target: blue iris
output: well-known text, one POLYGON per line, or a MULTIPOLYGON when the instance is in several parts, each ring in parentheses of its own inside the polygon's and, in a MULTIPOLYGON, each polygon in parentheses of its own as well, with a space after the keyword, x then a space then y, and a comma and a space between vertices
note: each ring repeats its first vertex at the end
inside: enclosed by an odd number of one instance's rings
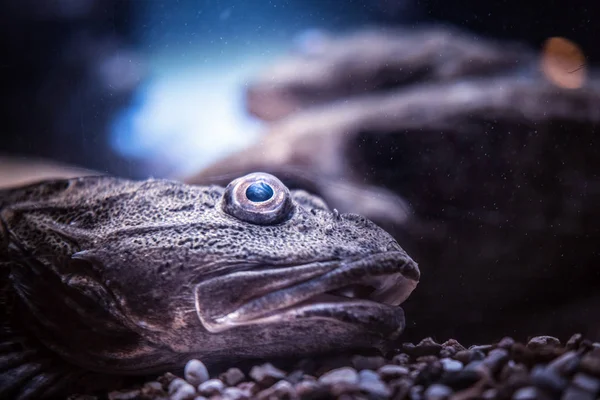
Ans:
POLYGON ((274 192, 271 186, 263 182, 257 182, 252 184, 247 188, 246 192, 246 196, 250 201, 255 202, 263 202, 269 200, 273 196, 274 192))

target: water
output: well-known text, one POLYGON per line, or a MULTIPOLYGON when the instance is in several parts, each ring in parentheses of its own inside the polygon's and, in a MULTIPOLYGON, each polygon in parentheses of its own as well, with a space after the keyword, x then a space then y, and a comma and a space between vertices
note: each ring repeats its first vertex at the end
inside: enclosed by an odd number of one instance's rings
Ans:
POLYGON ((111 144, 116 151, 126 157, 145 161, 146 173, 183 175, 195 172, 221 158, 242 149, 257 140, 261 133, 262 124, 246 112, 244 92, 248 80, 259 73, 264 66, 280 59, 320 31, 338 32, 373 23, 381 12, 376 6, 348 6, 341 2, 329 1, 322 2, 302 1, 245 3, 233 1, 183 1, 174 6, 168 1, 152 1, 146 3, 135 21, 134 30, 140 56, 144 59, 148 74, 143 83, 136 91, 132 104, 116 116, 111 132, 111 144))
MULTIPOLYGON (((577 331, 599 341, 599 298, 600 178, 600 83, 597 72, 599 27, 588 4, 513 0, 503 2, 320 0, 271 1, 63 0, 32 8, 33 0, 0 4, 0 28, 3 58, 0 62, 2 132, 0 149, 9 160, 0 160, 2 185, 81 173, 80 167, 127 178, 165 177, 199 185, 214 184, 224 186, 241 175, 256 171, 272 172, 291 188, 318 194, 332 211, 332 222, 345 213, 360 214, 387 230, 420 265, 424 277, 405 305, 408 324, 404 339, 416 341, 430 335, 441 341, 456 337, 466 344, 494 341, 508 335, 524 340, 529 336, 547 334, 565 339, 577 331), (63 166, 33 162, 34 157, 59 163, 63 166), (383 28, 403 29, 391 33, 383 28)), ((390 252, 398 249, 392 242, 384 244, 390 252)), ((356 224, 368 224, 356 216, 356 224)))

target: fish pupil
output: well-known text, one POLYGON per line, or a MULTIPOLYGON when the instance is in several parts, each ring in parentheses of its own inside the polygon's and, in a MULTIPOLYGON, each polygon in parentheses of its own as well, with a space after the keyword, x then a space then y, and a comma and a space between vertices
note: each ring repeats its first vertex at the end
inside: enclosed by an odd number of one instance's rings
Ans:
POLYGON ((255 202, 263 202, 269 200, 273 196, 274 192, 271 186, 263 182, 257 182, 252 184, 247 188, 246 192, 246 196, 250 201, 255 202))

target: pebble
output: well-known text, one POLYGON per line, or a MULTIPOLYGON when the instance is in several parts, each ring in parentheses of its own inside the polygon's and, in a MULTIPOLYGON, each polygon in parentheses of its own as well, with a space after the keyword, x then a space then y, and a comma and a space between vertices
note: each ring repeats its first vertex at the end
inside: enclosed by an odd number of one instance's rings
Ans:
POLYGON ((222 399, 231 400, 245 400, 251 398, 245 392, 240 389, 236 387, 227 387, 222 393, 222 399))
POLYGON ((583 335, 579 333, 576 333, 569 338, 565 346, 566 350, 574 350, 578 349, 580 345, 583 340, 583 335))
POLYGON ((434 384, 429 386, 425 392, 424 396, 426 400, 442 400, 446 399, 453 394, 453 390, 449 387, 444 385, 438 384, 434 384))
POLYGON ((186 400, 194 398, 196 394, 196 389, 189 383, 183 379, 177 378, 170 383, 168 391, 170 400, 186 400))
POLYGON ((496 347, 499 348, 506 350, 510 350, 515 343, 515 341, 513 338, 509 337, 504 337, 498 342, 496 347))
POLYGON ((280 381, 270 387, 258 393, 256 397, 258 400, 275 399, 294 399, 299 398, 293 385, 286 381, 280 381))
POLYGON ((385 380, 387 381, 399 378, 405 376, 409 374, 409 369, 403 366, 391 364, 381 366, 378 371, 379 375, 385 380))
POLYGON ((237 387, 250 397, 251 397, 260 391, 260 389, 259 385, 254 382, 242 382, 237 385, 237 387))
POLYGON ((331 385, 337 383, 343 383, 356 384, 359 380, 359 376, 356 370, 352 368, 348 367, 343 367, 328 372, 324 374, 319 378, 319 382, 327 385, 331 385))
POLYGON ((353 392, 358 390, 359 375, 355 369, 348 367, 343 367, 331 371, 323 375, 319 378, 319 382, 329 387, 332 394, 338 396, 344 393, 353 392))
POLYGON ((226 384, 229 386, 234 386, 244 380, 245 376, 243 372, 238 368, 233 367, 235 368, 230 368, 224 373, 220 375, 221 380, 226 384))
POLYGON ((531 374, 531 380, 534 385, 539 388, 547 390, 559 395, 566 388, 568 384, 567 380, 554 370, 538 365, 532 369, 531 374))
POLYGON ((463 369, 463 363, 457 360, 456 360, 449 358, 443 358, 439 360, 442 364, 444 370, 447 371, 458 371, 463 369))
POLYGON ((321 385, 314 381, 308 381, 304 380, 306 381, 302 381, 295 385, 295 389, 297 394, 301 397, 305 398, 309 398, 318 397, 314 395, 322 390, 323 392, 321 385))
POLYGON ((482 361, 485 366, 489 368, 492 374, 498 373, 504 365, 509 359, 509 352, 503 349, 498 348, 492 350, 488 353, 486 358, 482 361))
POLYGON ((572 385, 582 389, 590 393, 594 394, 594 393, 600 396, 600 379, 591 376, 584 373, 578 373, 573 376, 572 385))
POLYGON ((590 352, 584 355, 581 360, 580 368, 586 372, 600 379, 600 348, 593 348, 590 352))
POLYGON ((175 378, 175 379, 171 381, 168 387, 168 391, 170 395, 171 394, 178 390, 180 386, 189 385, 184 379, 180 378, 175 378))
POLYGON ((379 375, 375 372, 371 370, 366 369, 359 372, 359 388, 363 391, 369 394, 375 396, 388 397, 392 394, 390 390, 381 379, 379 375))
POLYGON ((473 345, 468 348, 468 350, 475 351, 480 351, 485 353, 493 349, 494 346, 492 345, 473 345))
POLYGON ((488 371, 488 369, 485 365, 483 361, 484 360, 476 360, 478 361, 473 361, 466 365, 464 369, 466 371, 472 371, 480 373, 483 370, 488 371))
POLYGON ((527 344, 527 348, 534 350, 538 350, 542 348, 546 348, 550 346, 560 346, 560 340, 554 337, 550 336, 537 336, 532 338, 531 338, 527 344))
POLYGON ((306 376, 303 371, 299 370, 295 370, 285 377, 285 380, 293 384, 299 383, 299 382, 303 380, 306 376))
POLYGON ((402 399, 407 397, 413 385, 413 381, 407 377, 402 378, 393 380, 388 383, 388 385, 392 391, 394 395, 393 397, 398 399, 402 399))
POLYGON ((538 392, 535 387, 525 387, 517 390, 512 397, 512 400, 537 400, 539 399, 538 394, 538 392))
POLYGON ((423 386, 419 385, 414 385, 416 386, 411 387, 409 391, 409 396, 411 400, 417 400, 424 399, 424 398, 423 394, 424 390, 423 386))
POLYGON ((419 374, 417 376, 415 380, 417 384, 422 384, 426 386, 439 380, 442 375, 444 371, 441 363, 438 359, 437 361, 429 363, 419 370, 419 374))
POLYGON ((577 352, 573 351, 569 351, 556 358, 547 365, 547 368, 551 369, 564 375, 572 375, 577 368, 581 360, 581 356, 577 352))
POLYGON ((254 366, 249 373, 250 377, 260 385, 264 387, 268 387, 272 385, 276 382, 282 379, 286 376, 285 372, 275 367, 270 363, 266 363, 259 366, 254 366))
POLYGON ((209 374, 207 369, 205 365, 200 361, 196 359, 193 359, 188 361, 184 369, 184 377, 191 385, 196 386, 208 380, 209 378, 209 374))
POLYGON ((464 364, 468 364, 471 360, 472 362, 471 356, 472 358, 472 352, 468 350, 464 350, 456 353, 452 356, 455 360, 459 361, 464 364))
POLYGON ((202 395, 208 396, 212 396, 221 394, 225 388, 225 384, 221 380, 217 379, 211 379, 199 385, 198 390, 202 395))
POLYGON ((529 372, 526 366, 522 364, 518 364, 511 360, 507 363, 505 365, 500 373, 499 378, 500 381, 507 381, 512 378, 518 378, 519 381, 523 377, 527 384, 523 386, 529 385, 529 372))

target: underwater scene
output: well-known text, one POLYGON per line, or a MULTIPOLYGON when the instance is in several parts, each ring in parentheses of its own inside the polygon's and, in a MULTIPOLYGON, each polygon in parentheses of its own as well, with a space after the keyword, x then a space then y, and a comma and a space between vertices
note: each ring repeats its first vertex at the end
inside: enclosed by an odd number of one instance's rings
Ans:
POLYGON ((363 0, 5 0, 0 1, 0 119, 0 399, 139 400, 355 399, 466 400, 600 400, 600 87, 599 6, 587 1, 363 0))

